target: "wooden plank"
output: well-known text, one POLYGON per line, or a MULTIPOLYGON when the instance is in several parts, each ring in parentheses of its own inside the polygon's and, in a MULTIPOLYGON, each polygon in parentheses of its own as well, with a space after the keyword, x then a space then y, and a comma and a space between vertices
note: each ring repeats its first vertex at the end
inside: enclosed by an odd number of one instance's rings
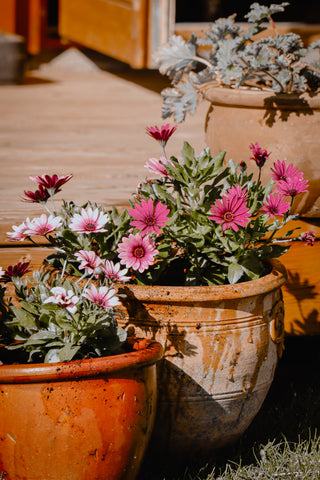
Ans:
MULTIPOLYGON (((276 32, 282 34, 291 32, 300 35, 305 46, 306 46, 315 41, 320 39, 320 24, 308 24, 297 22, 277 22, 277 30, 268 29, 258 35, 260 37, 273 36, 276 32)), ((187 22, 183 23, 175 23, 175 34, 180 35, 186 40, 190 38, 192 32, 198 35, 203 35, 203 30, 207 30, 210 26, 210 22, 203 22, 191 23, 187 22)), ((239 22, 238 25, 242 28, 246 29, 246 23, 239 22)))
POLYGON ((144 68, 146 61, 147 13, 147 0, 90 0, 60 0, 59 9, 59 34, 63 37, 127 63, 135 68, 144 68))
POLYGON ((0 5, 0 31, 7 33, 16 33, 16 10, 17 6, 16 4, 16 0, 1 0, 0 5))
POLYGON ((285 330, 287 334, 300 335, 320 335, 320 241, 316 241, 313 247, 307 246, 299 242, 294 244, 287 253, 280 258, 281 261, 287 269, 288 273, 288 283, 283 289, 285 305, 285 330))

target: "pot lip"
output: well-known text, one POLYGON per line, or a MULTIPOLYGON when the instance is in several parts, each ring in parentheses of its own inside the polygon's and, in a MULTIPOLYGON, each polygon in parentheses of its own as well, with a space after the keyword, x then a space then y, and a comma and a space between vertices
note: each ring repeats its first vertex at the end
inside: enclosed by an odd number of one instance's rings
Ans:
POLYGON ((234 284, 209 286, 168 286, 124 285, 118 286, 118 291, 122 293, 129 292, 128 299, 130 303, 130 292, 136 300, 157 302, 160 303, 178 303, 182 302, 192 304, 201 302, 231 300, 235 300, 267 293, 277 289, 285 284, 287 280, 287 273, 283 264, 278 259, 273 259, 268 261, 272 268, 270 273, 257 279, 246 282, 234 284))
POLYGON ((13 364, 0 366, 0 383, 28 383, 53 382, 83 378, 94 377, 100 375, 106 376, 110 375, 114 376, 121 372, 130 368, 138 369, 144 367, 152 365, 162 358, 163 352, 163 348, 161 344, 153 340, 148 340, 146 347, 141 349, 126 353, 104 357, 99 357, 90 359, 76 360, 68 362, 33 364, 13 364))
POLYGON ((312 95, 306 92, 302 93, 276 93, 272 90, 244 87, 232 88, 224 86, 220 86, 212 81, 202 92, 204 98, 214 105, 254 108, 269 109, 309 109, 311 108, 320 109, 320 93, 312 95))

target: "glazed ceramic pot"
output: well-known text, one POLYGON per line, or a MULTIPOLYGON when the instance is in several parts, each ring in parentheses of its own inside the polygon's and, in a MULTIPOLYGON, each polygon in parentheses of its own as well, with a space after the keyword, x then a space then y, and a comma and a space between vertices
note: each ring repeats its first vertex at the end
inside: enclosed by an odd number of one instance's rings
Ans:
POLYGON ((151 445, 152 452, 174 460, 210 455, 214 449, 231 443, 238 439, 250 424, 262 405, 273 379, 277 361, 283 350, 284 314, 281 286, 286 282, 286 271, 279 261, 271 261, 272 271, 263 278, 235 285, 190 287, 142 286, 119 286, 119 292, 125 293, 122 310, 123 321, 130 334, 141 335, 158 340, 164 347, 164 359, 158 363, 158 409, 151 445))
POLYGON ((214 153, 223 150, 227 150, 227 159, 232 158, 237 162, 246 161, 252 156, 248 145, 257 142, 271 154, 272 161, 262 168, 263 181, 268 181, 270 177, 270 169, 277 160, 285 160, 304 172, 305 178, 309 180, 309 192, 296 197, 293 205, 294 211, 305 217, 320 217, 320 164, 318 160, 318 153, 320 149, 320 95, 311 96, 307 94, 276 94, 270 91, 263 91, 252 88, 240 88, 234 89, 212 85, 204 91, 204 96, 210 103, 205 126, 207 144, 214 153))
POLYGON ((162 347, 158 342, 138 341, 139 350, 108 357, 50 364, 4 365, 0 366, 0 471, 5 473, 6 480, 130 480, 135 479, 139 468, 153 427, 156 403, 156 363, 162 356, 162 347))

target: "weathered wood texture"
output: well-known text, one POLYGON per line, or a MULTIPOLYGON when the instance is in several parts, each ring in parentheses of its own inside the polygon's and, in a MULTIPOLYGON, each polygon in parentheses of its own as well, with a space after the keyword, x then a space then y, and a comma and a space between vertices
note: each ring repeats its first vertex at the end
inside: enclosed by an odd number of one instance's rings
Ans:
MULTIPOLYGON (((161 155, 159 147, 144 131, 146 126, 167 123, 161 119, 161 98, 158 92, 164 85, 156 72, 136 72, 121 64, 110 60, 107 66, 110 71, 68 71, 48 66, 29 74, 23 86, 0 86, 0 163, 1 167, 0 186, 0 265, 4 267, 28 256, 38 265, 47 252, 26 245, 7 242, 5 233, 11 230, 11 225, 18 225, 27 217, 39 216, 43 212, 39 205, 21 202, 23 190, 35 190, 35 184, 28 179, 29 175, 51 174, 56 173, 60 175, 73 173, 74 177, 57 196, 80 204, 89 199, 109 207, 114 204, 121 207, 128 204, 128 200, 141 179, 148 175, 144 165, 147 159, 161 155)), ((281 259, 289 271, 289 284, 284 290, 286 313, 286 331, 295 334, 320 334, 320 289, 319 285, 320 259, 320 241, 313 247, 298 244, 281 259)), ((198 109, 196 115, 188 118, 185 123, 180 125, 168 145, 168 153, 179 155, 182 142, 186 138, 195 147, 197 154, 204 146, 204 125, 207 105, 204 101, 198 109)), ((303 230, 315 230, 320 234, 319 226, 310 224, 302 225, 303 230)))

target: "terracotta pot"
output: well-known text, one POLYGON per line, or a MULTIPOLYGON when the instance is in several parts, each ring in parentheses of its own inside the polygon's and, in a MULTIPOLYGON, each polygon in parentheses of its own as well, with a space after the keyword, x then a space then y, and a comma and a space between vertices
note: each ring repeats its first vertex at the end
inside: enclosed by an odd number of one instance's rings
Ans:
POLYGON ((285 269, 280 262, 272 261, 272 273, 257 280, 235 285, 198 287, 134 286, 119 287, 119 291, 128 295, 123 300, 122 312, 129 332, 155 339, 164 345, 164 360, 158 363, 158 405, 156 422, 152 438, 151 453, 166 458, 172 458, 174 462, 192 456, 207 456, 216 448, 231 443, 240 437, 252 421, 259 410, 272 382, 277 361, 283 347, 284 315, 281 287, 286 281, 285 269))
POLYGON ((320 149, 320 95, 315 96, 292 94, 276 94, 272 92, 241 88, 234 89, 212 85, 204 93, 205 98, 211 103, 206 120, 206 142, 213 153, 223 150, 227 150, 227 158, 233 158, 236 162, 247 161, 252 156, 248 144, 258 142, 265 149, 272 154, 272 161, 263 167, 263 180, 270 180, 270 168, 278 159, 287 161, 304 172, 305 176, 309 181, 309 192, 296 197, 294 203, 295 211, 306 217, 320 217, 320 164, 318 160, 318 153, 320 149))
POLYGON ((0 472, 6 472, 5 480, 118 480, 135 478, 147 445, 154 421, 156 398, 156 372, 155 363, 161 358, 162 348, 160 344, 155 342, 147 342, 148 346, 138 351, 101 358, 50 364, 6 365, 0 366, 0 472))

